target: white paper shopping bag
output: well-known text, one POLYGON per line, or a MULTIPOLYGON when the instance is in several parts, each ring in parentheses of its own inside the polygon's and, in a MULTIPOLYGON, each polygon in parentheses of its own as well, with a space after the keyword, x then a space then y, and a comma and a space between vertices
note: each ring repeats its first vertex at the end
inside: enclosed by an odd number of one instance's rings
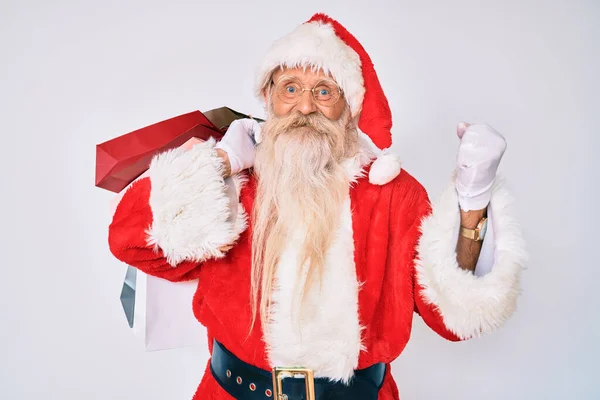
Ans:
MULTIPOLYGON (((164 350, 205 344, 206 338, 205 330, 193 315, 192 302, 198 281, 174 282, 148 275, 128 265, 121 294, 121 302, 129 325, 133 330, 135 337, 139 339, 146 351, 164 350)), ((118 203, 130 184, 115 197, 110 204, 113 213, 118 203)), ((181 147, 190 148, 194 144, 202 141, 193 137, 181 147)), ((136 179, 141 179, 147 176, 147 172, 136 179)))
POLYGON ((192 303, 198 280, 183 282, 172 282, 137 271, 136 290, 136 297, 133 320, 133 331, 135 336, 141 340, 146 351, 164 350, 205 344, 206 338, 205 330, 193 315, 192 303))

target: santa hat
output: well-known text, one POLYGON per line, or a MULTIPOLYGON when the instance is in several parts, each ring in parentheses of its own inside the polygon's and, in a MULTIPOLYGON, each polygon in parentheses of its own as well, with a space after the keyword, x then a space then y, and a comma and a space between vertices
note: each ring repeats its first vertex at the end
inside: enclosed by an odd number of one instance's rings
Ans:
POLYGON ((290 33, 274 42, 268 51, 259 70, 256 92, 261 99, 274 70, 281 67, 310 67, 320 69, 325 73, 331 75, 342 89, 353 116, 358 118, 358 127, 382 153, 371 167, 369 178, 372 183, 384 184, 395 178, 400 173, 400 162, 397 157, 385 151, 392 145, 392 136, 391 132, 392 122, 391 110, 376 73, 371 59, 357 39, 338 22, 323 14, 318 13, 290 33))

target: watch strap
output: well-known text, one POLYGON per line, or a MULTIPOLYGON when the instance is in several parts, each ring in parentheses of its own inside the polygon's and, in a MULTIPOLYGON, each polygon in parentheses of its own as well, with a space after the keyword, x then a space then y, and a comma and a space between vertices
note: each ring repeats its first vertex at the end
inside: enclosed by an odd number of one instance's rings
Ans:
POLYGON ((471 229, 461 226, 460 228, 460 232, 461 236, 465 237, 471 240, 478 241, 480 240, 479 231, 478 229, 471 229))
POLYGON ((460 235, 471 240, 477 241, 481 241, 482 240, 481 235, 481 230, 483 226, 487 219, 486 217, 483 217, 479 222, 476 228, 474 229, 467 228, 463 226, 460 227, 460 235))

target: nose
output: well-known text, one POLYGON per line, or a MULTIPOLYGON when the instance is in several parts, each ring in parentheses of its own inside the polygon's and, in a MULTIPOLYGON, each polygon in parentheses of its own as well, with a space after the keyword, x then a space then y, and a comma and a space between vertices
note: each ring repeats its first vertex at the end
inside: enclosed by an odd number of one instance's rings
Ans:
POLYGON ((296 109, 303 114, 306 115, 316 112, 317 108, 312 95, 311 91, 306 90, 301 96, 299 101, 296 105, 296 109))

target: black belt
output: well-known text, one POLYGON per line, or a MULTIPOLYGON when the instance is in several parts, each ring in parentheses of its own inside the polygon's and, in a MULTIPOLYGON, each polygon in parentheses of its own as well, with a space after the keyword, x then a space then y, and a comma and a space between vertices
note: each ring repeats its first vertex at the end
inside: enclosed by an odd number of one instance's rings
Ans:
POLYGON ((386 368, 386 364, 378 363, 361 370, 356 370, 353 377, 348 385, 338 382, 332 382, 325 378, 313 378, 311 370, 292 368, 275 368, 273 372, 260 369, 249 364, 239 359, 215 339, 210 366, 212 374, 215 379, 227 393, 239 400, 366 400, 377 400, 379 390, 383 384, 386 368), (274 377, 282 384, 281 393, 274 392, 274 377), (314 398, 310 398, 307 390, 310 386, 314 388, 314 398), (280 395, 279 399, 275 398, 276 394, 280 395))

